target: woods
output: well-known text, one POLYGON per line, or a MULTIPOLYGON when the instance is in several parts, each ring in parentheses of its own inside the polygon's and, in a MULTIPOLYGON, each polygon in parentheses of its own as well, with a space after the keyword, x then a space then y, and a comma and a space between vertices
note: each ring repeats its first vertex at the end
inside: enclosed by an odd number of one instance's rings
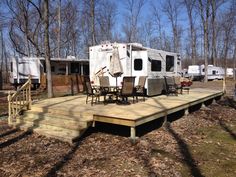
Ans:
POLYGON ((75 56, 79 58, 88 58, 88 47, 94 45, 99 44, 104 41, 117 42, 138 42, 148 47, 181 53, 182 58, 183 68, 190 64, 200 64, 232 67, 235 66, 236 16, 236 2, 233 0, 169 0, 165 1, 161 0, 156 1, 140 0, 114 1, 116 0, 57 0, 53 1, 31 0, 5 0, 0 2, 0 14, 1 48, 1 72, 7 73, 9 65, 10 56, 22 56, 53 57, 61 58, 59 57, 75 56), (45 8, 45 3, 48 3, 48 29, 46 31, 45 8), (48 31, 48 45, 45 45, 46 35, 48 31))

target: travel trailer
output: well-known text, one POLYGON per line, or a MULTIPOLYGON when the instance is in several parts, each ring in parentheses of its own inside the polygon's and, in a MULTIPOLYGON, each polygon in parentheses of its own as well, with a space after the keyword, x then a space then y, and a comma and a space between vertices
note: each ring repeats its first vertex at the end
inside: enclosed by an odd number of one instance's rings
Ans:
MULTIPOLYGON (((212 65, 208 65, 208 80, 222 80, 224 77, 224 73, 225 73, 223 68, 221 67, 217 67, 212 65)), ((201 74, 203 77, 204 79, 205 73, 205 66, 203 65, 201 65, 201 74)))
MULTIPOLYGON (((205 65, 191 65, 189 66, 188 67, 188 73, 189 77, 190 77, 194 80, 202 80, 205 76, 205 65)), ((220 80, 224 78, 224 69, 221 67, 217 67, 212 65, 208 65, 208 80, 213 80, 217 79, 220 80)))
POLYGON ((234 73, 234 72, 233 68, 227 68, 227 77, 233 77, 234 73))
POLYGON ((109 76, 111 85, 116 85, 117 82, 120 87, 122 82, 123 76, 135 76, 136 84, 137 84, 139 76, 148 76, 147 81, 145 87, 147 90, 147 95, 149 96, 161 94, 163 90, 163 76, 175 76, 180 75, 182 70, 181 65, 181 59, 179 54, 170 52, 143 47, 141 44, 135 43, 106 43, 98 45, 89 47, 90 72, 90 77, 91 81, 95 84, 99 84, 99 80, 98 77, 102 75, 109 76), (110 63, 114 49, 114 47, 118 47, 119 58, 123 69, 123 73, 117 80, 112 77, 109 71, 110 67, 110 63))
MULTIPOLYGON (((24 58, 17 57, 13 57, 11 60, 11 66, 10 83, 16 86, 24 84, 27 80, 29 75, 33 76, 32 77, 32 83, 36 89, 39 85, 40 85, 41 81, 40 79, 42 74, 46 73, 46 67, 45 60, 44 58, 32 57, 22 57, 24 58)), ((67 75, 75 73, 83 75, 89 75, 89 60, 87 59, 79 59, 75 57, 71 56, 66 57, 68 58, 51 58, 51 70, 52 74, 60 75, 67 75)))
POLYGON ((28 79, 29 75, 31 75, 32 79, 32 83, 35 87, 39 86, 40 82, 40 67, 42 67, 40 62, 39 58, 34 58, 22 57, 24 58, 13 57, 11 61, 11 66, 10 83, 11 83, 15 86, 21 85, 25 83, 28 79))
POLYGON ((192 80, 201 80, 202 79, 201 70, 201 66, 199 65, 192 65, 188 66, 188 71, 187 69, 188 76, 192 78, 192 80))

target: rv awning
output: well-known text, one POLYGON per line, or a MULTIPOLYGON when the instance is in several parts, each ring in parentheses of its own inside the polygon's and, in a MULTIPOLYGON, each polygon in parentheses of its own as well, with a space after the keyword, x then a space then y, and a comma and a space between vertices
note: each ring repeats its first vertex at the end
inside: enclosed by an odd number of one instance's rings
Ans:
POLYGON ((128 44, 129 49, 131 47, 132 47, 132 51, 137 51, 144 50, 142 51, 148 50, 144 47, 133 44, 128 44))

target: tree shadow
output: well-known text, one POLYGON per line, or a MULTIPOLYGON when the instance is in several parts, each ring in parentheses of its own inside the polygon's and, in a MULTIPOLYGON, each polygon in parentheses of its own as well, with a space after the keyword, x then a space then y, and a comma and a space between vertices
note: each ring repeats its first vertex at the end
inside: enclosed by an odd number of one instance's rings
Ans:
POLYGON ((222 128, 224 130, 228 133, 229 133, 230 136, 235 140, 236 140, 236 135, 225 123, 221 120, 219 120, 219 124, 222 128))
POLYGON ((78 140, 74 142, 69 152, 62 157, 60 161, 56 162, 54 166, 49 170, 45 176, 46 177, 53 177, 57 176, 57 172, 73 158, 73 156, 81 143, 83 140, 83 139, 87 137, 93 133, 94 133, 94 130, 91 128, 89 128, 81 137, 77 139, 78 140))
POLYGON ((183 159, 186 164, 189 168, 192 175, 192 176, 199 177, 203 177, 203 175, 201 173, 200 169, 198 168, 196 163, 190 151, 186 142, 182 139, 181 138, 171 127, 170 124, 167 123, 166 126, 167 131, 174 137, 179 147, 180 151, 183 156, 184 159, 183 159))
POLYGON ((14 133, 18 131, 18 129, 14 129, 10 130, 1 134, 0 133, 0 138, 2 138, 9 135, 14 133))
POLYGON ((32 132, 28 131, 26 131, 24 132, 18 136, 8 140, 7 141, 0 144, 0 149, 5 147, 10 146, 10 145, 15 143, 22 139, 23 139, 32 134, 32 132))

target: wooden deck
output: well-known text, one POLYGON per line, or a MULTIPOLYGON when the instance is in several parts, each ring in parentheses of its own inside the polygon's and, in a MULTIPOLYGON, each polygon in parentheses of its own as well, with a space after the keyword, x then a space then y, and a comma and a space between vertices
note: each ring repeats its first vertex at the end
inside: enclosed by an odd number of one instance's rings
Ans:
MULTIPOLYGON (((87 126, 91 126, 93 121, 93 123, 100 122, 122 125, 130 127, 130 135, 133 140, 136 136, 135 127, 145 123, 162 117, 181 110, 188 112, 189 107, 193 106, 197 104, 204 104, 206 101, 219 98, 223 95, 222 91, 213 90, 205 89, 191 89, 189 94, 184 93, 183 95, 173 96, 168 96, 163 95, 154 97, 148 97, 145 102, 141 101, 137 103, 128 105, 106 104, 96 104, 92 106, 89 104, 85 104, 86 95, 71 96, 48 99, 36 102, 32 105, 32 109, 26 113, 23 119, 27 119, 29 115, 34 113, 40 114, 44 114, 44 120, 46 115, 50 114, 51 120, 54 117, 60 117, 61 120, 65 119, 69 120, 73 122, 87 122, 87 126)), ((61 121, 54 121, 54 125, 55 123, 61 121)), ((68 130, 71 126, 67 126, 68 130)), ((85 125, 84 129, 88 128, 85 125)), ((74 125, 74 129, 76 128, 74 125)))

